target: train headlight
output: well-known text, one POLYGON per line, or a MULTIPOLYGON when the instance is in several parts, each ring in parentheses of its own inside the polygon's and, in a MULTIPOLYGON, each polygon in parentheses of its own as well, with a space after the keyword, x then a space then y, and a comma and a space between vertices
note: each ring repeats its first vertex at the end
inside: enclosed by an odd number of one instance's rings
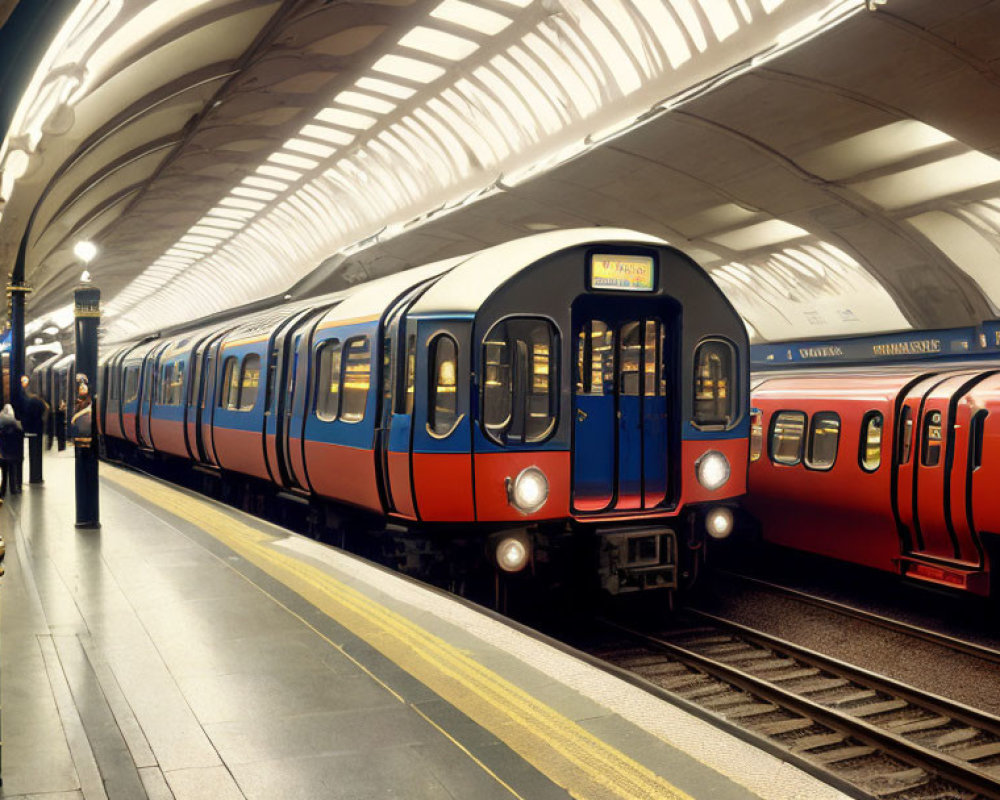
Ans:
POLYGON ((734 526, 734 519, 732 511, 728 508, 719 506, 712 509, 707 513, 705 520, 706 529, 709 535, 715 539, 726 539, 731 533, 734 526))
POLYGON ((496 562, 499 568, 506 572, 513 573, 522 570, 528 562, 529 556, 529 548, 523 539, 517 536, 509 536, 502 539, 497 546, 495 553, 496 562))
POLYGON ((540 509, 546 503, 549 493, 549 485, 546 476, 539 468, 532 466, 524 469, 512 480, 507 478, 508 501, 516 508, 524 514, 530 514, 540 509))
POLYGON ((700 457, 696 463, 696 472, 699 483, 706 489, 714 491, 722 487, 728 480, 730 476, 730 464, 724 455, 717 451, 709 451, 700 457))

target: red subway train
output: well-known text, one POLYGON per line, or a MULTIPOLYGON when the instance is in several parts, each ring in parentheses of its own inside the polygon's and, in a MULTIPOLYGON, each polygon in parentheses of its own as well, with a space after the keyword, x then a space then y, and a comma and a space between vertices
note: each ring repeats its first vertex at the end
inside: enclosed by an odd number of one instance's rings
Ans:
POLYGON ((500 574, 537 574, 551 568, 566 547, 587 546, 601 587, 611 593, 680 589, 698 573, 707 535, 725 536, 732 527, 735 502, 745 493, 749 442, 749 373, 746 331, 737 313, 701 268, 663 241, 630 231, 600 228, 550 232, 401 272, 344 291, 170 336, 106 349, 99 363, 98 418, 109 455, 181 460, 252 493, 280 492, 337 519, 351 510, 397 548, 413 571, 447 539, 471 541, 500 574))
POLYGON ((745 504, 765 541, 888 571, 915 581, 979 596, 998 596, 997 566, 1000 548, 1000 367, 958 365, 945 367, 905 367, 858 370, 836 370, 754 376, 752 389, 750 493, 745 504))

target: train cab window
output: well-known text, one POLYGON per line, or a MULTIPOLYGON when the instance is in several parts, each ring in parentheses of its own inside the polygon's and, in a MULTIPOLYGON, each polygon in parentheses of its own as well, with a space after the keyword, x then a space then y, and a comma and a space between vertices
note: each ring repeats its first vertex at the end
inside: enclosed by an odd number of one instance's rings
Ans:
POLYGON ((908 406, 904 406, 901 416, 899 464, 905 464, 909 462, 912 445, 913 431, 913 426, 912 409, 908 406))
POLYGON ((340 399, 341 343, 338 339, 325 341, 318 349, 316 359, 317 385, 315 395, 316 399, 315 412, 317 417, 323 421, 332 421, 336 419, 339 411, 340 399))
POLYGON ((483 426, 487 435, 499 444, 539 442, 547 438, 555 427, 558 393, 555 357, 556 336, 554 326, 548 321, 535 318, 509 318, 494 325, 484 340, 483 426))
POLYGON ((580 331, 578 341, 576 394, 581 395, 602 395, 613 392, 614 370, 614 332, 601 320, 592 320, 580 331))
POLYGON ((805 461, 807 468, 815 470, 828 470, 832 468, 836 459, 838 448, 841 422, 839 416, 833 412, 818 412, 811 417, 810 432, 805 461))
POLYGON ((254 408, 259 391, 260 371, 260 356, 254 352, 244 357, 241 372, 238 409, 242 411, 248 411, 254 408))
POLYGON ((923 430, 921 453, 921 464, 926 467, 935 467, 939 464, 943 437, 942 424, 942 415, 940 411, 932 411, 925 415, 923 430))
POLYGON ((770 442, 770 458, 776 463, 788 466, 793 466, 799 464, 802 458, 802 448, 807 419, 805 413, 796 411, 782 411, 775 416, 772 428, 770 442))
POLYGON ((130 366, 125 369, 124 384, 124 403, 130 403, 136 400, 138 393, 138 384, 139 370, 138 366, 130 366))
POLYGON ((364 417, 370 383, 370 343, 368 337, 357 337, 346 341, 342 363, 342 392, 340 418, 343 422, 355 423, 361 421, 364 417))
POLYGON ((237 409, 239 389, 239 373, 237 365, 239 360, 234 356, 230 356, 225 359, 223 366, 222 392, 219 401, 219 407, 233 410, 237 409))
POLYGON ((736 414, 736 398, 734 389, 735 349, 730 343, 717 339, 701 342, 695 352, 693 423, 698 428, 725 428, 735 421, 736 414))
POLYGON ((434 436, 446 436, 451 433, 459 420, 457 388, 457 345, 453 338, 446 334, 440 334, 432 339, 428 350, 429 362, 431 368, 429 384, 430 394, 428 404, 428 429, 434 436))
POLYGON ((876 411, 870 411, 864 417, 861 430, 860 457, 861 467, 868 472, 874 472, 879 468, 881 461, 881 453, 883 422, 883 415, 876 411))

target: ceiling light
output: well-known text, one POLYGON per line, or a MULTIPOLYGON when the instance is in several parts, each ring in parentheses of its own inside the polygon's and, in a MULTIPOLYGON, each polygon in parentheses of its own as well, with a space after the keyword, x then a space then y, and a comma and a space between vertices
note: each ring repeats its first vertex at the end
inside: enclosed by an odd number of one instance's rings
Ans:
POLYGON ((797 226, 776 219, 770 220, 723 233, 706 237, 711 241, 721 246, 740 251, 749 250, 795 239, 809 236, 809 232, 797 226))
POLYGON ((277 197, 276 193, 255 188, 240 186, 236 186, 231 191, 231 195, 236 196, 265 201, 270 201, 277 197))
POLYGON ((370 77, 365 77, 358 80, 355 85, 360 89, 368 90, 400 99, 407 99, 415 94, 415 90, 409 87, 402 86, 396 83, 370 77))
POLYGON ((263 164, 255 170, 259 174, 290 181, 297 181, 302 177, 302 173, 293 170, 268 164, 263 164))
POLYGON ((212 252, 214 248, 185 242, 179 242, 175 244, 173 249, 183 251, 187 251, 202 254, 207 254, 212 252))
POLYGON ((318 162, 302 157, 279 152, 271 154, 268 158, 268 161, 291 167, 296 167, 303 170, 310 170, 318 167, 318 162))
POLYGON ((281 192, 288 188, 287 183, 271 179, 254 176, 248 176, 243 179, 242 183, 251 186, 281 192))
POLYGON ((96 257, 98 250, 97 246, 93 243, 89 241, 78 241, 73 250, 75 257, 87 265, 96 257))
POLYGON ((217 239, 196 235, 184 235, 179 241, 183 243, 202 245, 210 247, 215 247, 218 243, 217 239))
POLYGON ((316 119, 334 125, 361 130, 365 130, 371 127, 377 120, 373 117, 349 110, 338 108, 328 108, 321 111, 316 115, 316 119))
POLYGON ((220 205, 238 209, 244 209, 252 211, 259 211, 265 208, 267 204, 260 202, 241 198, 231 197, 227 197, 220 200, 220 205))
POLYGON ((294 138, 286 141, 283 146, 285 149, 303 153, 325 159, 330 157, 336 150, 336 148, 314 142, 294 138))
POLYGON ((505 16, 461 0, 445 0, 441 5, 431 12, 431 16, 465 27, 490 36, 497 34, 511 24, 511 20, 505 16))
POLYGON ((311 124, 307 124, 300 130, 300 135, 306 136, 334 144, 342 145, 346 145, 352 142, 356 138, 354 134, 336 129, 311 124))
POLYGON ((455 61, 466 58, 479 48, 478 43, 443 31, 418 25, 400 39, 399 44, 404 47, 419 50, 437 57, 455 61))
POLYGON ((216 207, 207 213, 212 216, 241 220, 247 220, 251 218, 255 215, 253 211, 249 211, 241 209, 216 207))
POLYGON ((380 58, 371 68, 377 72, 384 73, 419 83, 428 83, 437 79, 445 74, 445 68, 415 59, 396 55, 387 55, 380 58))
POLYGON ((207 216, 195 223, 199 226, 208 226, 232 230, 238 230, 244 227, 246 223, 244 222, 231 219, 226 219, 215 217, 207 216))
POLYGON ((397 104, 365 94, 353 91, 343 91, 334 97, 334 102, 344 105, 348 105, 368 111, 381 114, 387 113, 393 110, 397 104))

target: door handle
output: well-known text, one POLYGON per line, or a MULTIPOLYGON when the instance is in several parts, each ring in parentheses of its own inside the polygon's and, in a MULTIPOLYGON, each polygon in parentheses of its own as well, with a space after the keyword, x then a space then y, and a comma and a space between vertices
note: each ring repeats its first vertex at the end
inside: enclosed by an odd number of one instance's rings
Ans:
POLYGON ((580 423, 587 419, 588 415, 586 412, 578 408, 576 411, 577 419, 580 423))

